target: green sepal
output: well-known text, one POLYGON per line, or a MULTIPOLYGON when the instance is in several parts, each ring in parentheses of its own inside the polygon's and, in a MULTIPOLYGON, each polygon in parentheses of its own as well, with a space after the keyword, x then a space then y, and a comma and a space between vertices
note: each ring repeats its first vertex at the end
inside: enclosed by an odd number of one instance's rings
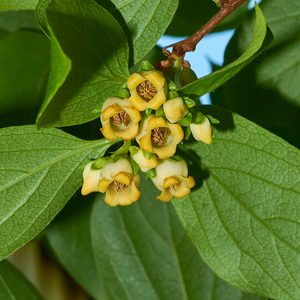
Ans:
POLYGON ((130 96, 130 94, 128 90, 126 89, 122 89, 118 91, 116 95, 116 97, 123 99, 131 97, 130 96))
POLYGON ((149 177, 154 178, 157 176, 156 169, 157 168, 152 168, 154 169, 151 169, 147 172, 145 174, 145 179, 148 179, 149 177))
POLYGON ((108 160, 108 162, 115 162, 122 158, 125 158, 129 160, 129 159, 128 155, 124 154, 119 154, 121 155, 115 155, 111 156, 108 160))
POLYGON ((220 121, 209 115, 206 115, 208 119, 209 119, 212 124, 220 124, 220 121))
POLYGON ((181 71, 179 75, 179 81, 181 86, 183 87, 197 80, 198 80, 198 78, 195 73, 194 71, 187 67, 184 67, 181 71))
POLYGON ((154 153, 150 153, 145 151, 142 149, 143 154, 146 159, 149 160, 155 155, 154 153))
POLYGON ((131 146, 129 149, 131 153, 137 154, 139 150, 138 151, 136 146, 131 146))
POLYGON ((169 160, 173 162, 177 162, 181 161, 182 158, 178 155, 174 155, 171 157, 165 159, 169 160))
POLYGON ((186 128, 185 135, 185 140, 188 140, 191 134, 191 130, 189 126, 186 128))
POLYGON ((206 116, 200 112, 197 112, 193 114, 192 122, 190 123, 196 124, 200 124, 204 123, 205 119, 206 116))
POLYGON ((167 100, 177 98, 179 96, 177 92, 175 91, 170 91, 167 95, 167 97, 166 95, 167 100))
POLYGON ((156 117, 161 117, 166 118, 163 108, 163 106, 160 106, 156 111, 155 113, 156 117))
POLYGON ((133 158, 131 154, 131 162, 133 170, 134 175, 135 174, 138 174, 139 172, 139 168, 140 170, 139 166, 133 158))
POLYGON ((190 108, 194 106, 195 106, 195 104, 194 100, 190 99, 192 98, 186 97, 182 97, 186 105, 190 108))
POLYGON ((215 4, 218 6, 216 7, 222 8, 223 6, 220 2, 220 0, 214 0, 212 1, 216 3, 215 4))
POLYGON ((107 157, 101 157, 97 159, 96 159, 92 165, 91 164, 90 170, 94 171, 95 170, 99 170, 103 168, 107 163, 109 160, 109 158, 107 157))
POLYGON ((137 71, 146 71, 155 70, 154 66, 149 62, 149 61, 146 60, 142 61, 139 67, 139 70, 137 71))
POLYGON ((147 117, 152 113, 152 109, 150 108, 148 108, 144 111, 147 117))
POLYGON ((193 117, 191 113, 188 113, 185 117, 177 122, 178 123, 182 126, 189 126, 191 124, 192 118, 193 117))
POLYGON ((167 82, 168 90, 171 91, 175 91, 177 88, 176 84, 169 78, 166 78, 167 82))
POLYGON ((175 73, 174 78, 174 82, 176 86, 180 88, 182 87, 180 81, 180 76, 181 70, 178 68, 175 73))

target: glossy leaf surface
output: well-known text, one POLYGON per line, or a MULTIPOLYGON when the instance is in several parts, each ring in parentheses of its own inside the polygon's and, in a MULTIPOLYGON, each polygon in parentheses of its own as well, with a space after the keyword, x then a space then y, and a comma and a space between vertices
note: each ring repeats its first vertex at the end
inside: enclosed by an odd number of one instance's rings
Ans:
POLYGON ((222 278, 230 284, 247 291, 263 295, 273 299, 292 300, 300 299, 300 290, 299 286, 300 274, 299 226, 300 194, 299 174, 300 170, 300 154, 298 150, 278 137, 236 114, 231 120, 229 111, 207 108, 213 116, 219 119, 222 127, 214 133, 212 144, 192 143, 187 146, 197 170, 201 167, 203 171, 202 179, 203 185, 200 189, 201 179, 196 171, 195 175, 198 186, 190 195, 180 200, 173 200, 177 212, 188 236, 198 249, 205 262, 222 278))
POLYGON ((63 207, 69 199, 82 184, 82 171, 79 167, 83 165, 90 159, 94 159, 103 154, 113 142, 101 140, 91 142, 83 141, 56 129, 46 129, 38 131, 34 126, 21 126, 19 127, 10 127, 0 130, 0 149, 1 153, 0 184, 0 259, 4 258, 35 237, 54 217, 63 207))
POLYGON ((105 99, 114 95, 126 82, 129 75, 128 68, 128 47, 124 33, 118 23, 107 11, 91 0, 76 1, 76 6, 72 0, 65 1, 53 0, 48 6, 46 12, 52 43, 51 74, 44 103, 37 120, 38 127, 55 127, 68 126, 85 123, 99 117, 99 114, 92 111, 105 99))

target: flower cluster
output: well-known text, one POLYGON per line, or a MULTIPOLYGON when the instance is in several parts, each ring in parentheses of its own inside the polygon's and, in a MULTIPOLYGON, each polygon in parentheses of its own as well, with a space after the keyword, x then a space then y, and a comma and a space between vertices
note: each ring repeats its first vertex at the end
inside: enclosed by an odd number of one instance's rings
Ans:
POLYGON ((146 178, 151 177, 154 184, 162 193, 156 198, 162 201, 170 201, 172 197, 181 198, 189 194, 195 183, 194 179, 188 175, 188 170, 186 162, 176 155, 177 146, 184 138, 188 139, 191 133, 196 140, 209 144, 212 140, 212 131, 209 118, 194 108, 195 102, 190 98, 178 95, 175 84, 171 81, 166 79, 162 73, 153 69, 148 69, 132 74, 128 79, 126 87, 115 97, 108 98, 103 104, 100 118, 102 125, 101 132, 107 140, 115 140, 120 138, 125 141, 123 146, 109 158, 101 158, 87 164, 83 173, 84 182, 81 194, 86 195, 92 192, 98 191, 102 193, 106 193, 105 200, 110 206, 123 205, 128 205, 138 200, 140 193, 138 188, 140 181, 139 170, 146 173, 146 178), (186 127, 185 134, 182 127, 186 127), (131 144, 135 140, 136 146, 131 144))

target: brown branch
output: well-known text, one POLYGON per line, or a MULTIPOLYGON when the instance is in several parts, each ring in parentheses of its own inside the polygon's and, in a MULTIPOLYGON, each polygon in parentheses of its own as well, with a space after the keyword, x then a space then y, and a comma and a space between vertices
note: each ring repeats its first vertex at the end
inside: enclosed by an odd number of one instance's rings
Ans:
POLYGON ((173 47, 172 53, 178 56, 183 56, 187 52, 194 51, 196 47, 200 40, 220 23, 224 19, 232 12, 238 7, 242 4, 248 0, 223 0, 222 3, 224 5, 216 15, 212 18, 201 28, 198 31, 188 38, 180 42, 171 45, 164 48, 164 50, 169 47, 173 47))

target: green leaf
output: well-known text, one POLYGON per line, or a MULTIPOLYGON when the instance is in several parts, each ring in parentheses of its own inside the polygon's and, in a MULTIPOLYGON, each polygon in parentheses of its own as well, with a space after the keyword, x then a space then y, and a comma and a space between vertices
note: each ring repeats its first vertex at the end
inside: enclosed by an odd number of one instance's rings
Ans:
POLYGON ((1 153, 0 160, 0 208, 0 259, 4 258, 35 237, 54 217, 62 208, 69 199, 82 184, 82 171, 78 167, 90 160, 101 156, 115 141, 100 140, 96 141, 84 141, 56 129, 37 130, 34 126, 23 126, 21 127, 11 127, 0 130, 0 149, 1 153))
POLYGON ((33 29, 40 32, 40 28, 37 23, 35 18, 34 11, 32 10, 20 10, 18 11, 9 11, 1 12, 0 15, 0 27, 9 31, 15 31, 21 29, 33 29))
POLYGON ((42 300, 43 298, 28 280, 14 267, 7 261, 2 261, 0 264, 0 299, 6 300, 10 299, 15 300, 42 300))
POLYGON ((46 37, 36 32, 21 30, 5 35, 0 41, 0 120, 0 127, 34 123, 37 114, 43 99, 49 74, 50 64, 50 57, 49 53, 50 49, 50 44, 46 37))
POLYGON ((207 112, 221 121, 214 131, 213 142, 209 145, 199 142, 195 142, 187 145, 187 149, 192 151, 184 153, 198 165, 190 172, 196 181, 196 186, 190 195, 182 199, 172 201, 188 236, 198 249, 202 257, 215 273, 232 285, 246 291, 263 295, 273 299, 287 300, 300 299, 300 275, 299 271, 300 265, 299 235, 300 187, 299 183, 300 161, 300 151, 278 137, 247 120, 237 115, 231 116, 229 111, 207 107, 207 112))
POLYGON ((0 5, 0 12, 2 11, 21 10, 33 10, 35 9, 38 2, 38 0, 21 0, 23 1, 17 0, 1 0, 0 5))
POLYGON ((121 28, 114 18, 104 9, 92 0, 83 0, 74 5, 72 0, 61 1, 53 0, 46 10, 47 19, 52 43, 51 74, 45 99, 37 120, 38 127, 61 126, 67 126, 85 123, 98 117, 98 113, 92 111, 107 98, 117 93, 122 87, 129 77, 128 66, 128 47, 125 36, 121 28))
POLYGON ((80 197, 71 200, 68 205, 79 203, 76 211, 67 211, 49 227, 47 231, 47 237, 56 256, 69 273, 96 299, 102 300, 119 299, 149 299, 180 300, 185 299, 218 300, 261 300, 265 299, 258 296, 245 293, 230 286, 216 276, 212 272, 201 259, 197 250, 187 238, 171 203, 164 203, 154 198, 159 192, 150 181, 141 180, 141 198, 135 203, 127 207, 118 207, 112 208, 105 204, 102 195, 95 196, 95 200, 91 216, 92 197, 80 197))
MULTIPOLYGON (((96 2, 112 14, 114 18, 118 21, 125 33, 129 44, 130 52, 129 66, 131 67, 145 57, 148 52, 152 49, 163 34, 174 16, 178 4, 178 0, 111 0, 97 0, 96 2)), ((40 0, 36 12, 38 22, 45 31, 47 27, 45 19, 44 9, 51 0, 40 0)))
MULTIPOLYGON (((211 1, 187 0, 180 0, 178 9, 171 23, 167 29, 165 33, 169 35, 180 36, 190 36, 193 34, 214 16, 220 9, 211 1)), ((248 10, 247 7, 248 1, 239 7, 227 17, 216 27, 214 31, 220 31, 233 28, 239 25, 248 10)))
POLYGON ((187 85, 179 90, 183 94, 195 96, 201 96, 214 90, 224 83, 239 72, 247 65, 256 58, 264 51, 269 47, 272 40, 273 40, 273 36, 271 32, 268 28, 264 17, 260 9, 256 3, 255 9, 256 15, 255 27, 253 36, 252 40, 250 44, 244 53, 237 59, 225 67, 187 85))
MULTIPOLYGON (((224 90, 227 104, 231 109, 249 119, 281 135, 290 142, 299 145, 299 135, 298 135, 300 123, 300 95, 299 91, 300 69, 300 55, 299 51, 300 43, 299 33, 300 23, 300 5, 298 1, 287 3, 281 0, 277 0, 271 1, 267 0, 262 2, 261 6, 269 26, 274 34, 275 38, 273 47, 259 60, 257 60, 226 85, 224 90)), ((249 34, 248 29, 253 22, 254 16, 250 13, 245 19, 240 29, 235 34, 226 51, 225 62, 229 61, 233 55, 238 55, 245 48, 245 42, 249 41, 249 34)))
POLYGON ((143 60, 140 64, 139 69, 139 71, 147 71, 154 70, 154 66, 147 60, 143 60))

